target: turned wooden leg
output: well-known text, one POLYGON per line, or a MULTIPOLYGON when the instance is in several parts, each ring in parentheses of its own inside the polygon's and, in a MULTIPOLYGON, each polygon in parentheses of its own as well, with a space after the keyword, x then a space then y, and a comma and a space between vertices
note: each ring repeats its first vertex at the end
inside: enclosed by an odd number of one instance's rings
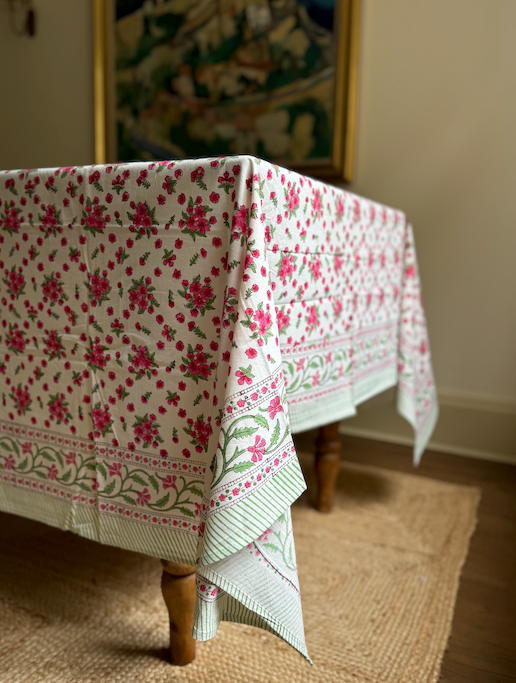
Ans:
POLYGON ((161 585, 163 596, 169 612, 170 628, 170 654, 172 664, 182 666, 191 662, 195 657, 195 640, 192 636, 196 591, 195 567, 176 563, 166 560, 161 560, 164 568, 161 585))
POLYGON ((341 445, 340 439, 338 431, 339 421, 325 426, 320 427, 316 445, 315 469, 318 483, 318 487, 316 509, 322 512, 330 512, 332 508, 336 481, 339 470, 341 445))

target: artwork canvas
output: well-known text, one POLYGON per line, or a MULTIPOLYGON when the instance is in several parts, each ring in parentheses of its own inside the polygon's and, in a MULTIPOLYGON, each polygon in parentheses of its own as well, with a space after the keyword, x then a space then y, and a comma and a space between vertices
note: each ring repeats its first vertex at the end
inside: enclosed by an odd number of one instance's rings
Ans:
POLYGON ((116 0, 97 0, 95 22, 96 30, 97 152, 98 162, 164 159, 249 154, 318 175, 340 175, 351 181, 353 159, 359 0, 116 0))

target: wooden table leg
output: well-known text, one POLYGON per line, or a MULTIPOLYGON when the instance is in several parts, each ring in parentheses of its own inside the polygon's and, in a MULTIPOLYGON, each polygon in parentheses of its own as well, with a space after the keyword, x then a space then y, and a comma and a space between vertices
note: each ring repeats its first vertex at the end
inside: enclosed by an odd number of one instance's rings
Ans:
POLYGON ((325 426, 320 427, 316 445, 315 469, 318 483, 318 487, 316 509, 322 512, 330 512, 332 508, 336 481, 339 470, 341 445, 340 439, 338 431, 339 421, 325 426))
POLYGON ((182 666, 191 662, 195 657, 196 642, 192 635, 194 612, 196 597, 196 590, 195 567, 176 563, 166 560, 161 560, 164 568, 161 585, 163 597, 168 609, 170 624, 170 655, 172 664, 182 666))

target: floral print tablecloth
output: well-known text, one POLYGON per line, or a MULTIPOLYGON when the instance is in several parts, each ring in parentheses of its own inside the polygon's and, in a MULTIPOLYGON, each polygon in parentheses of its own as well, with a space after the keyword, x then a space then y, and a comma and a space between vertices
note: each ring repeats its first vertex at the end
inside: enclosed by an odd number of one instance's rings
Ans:
POLYGON ((390 386, 398 385, 398 408, 415 427, 415 458, 417 463, 436 422, 437 406, 412 233, 404 214, 249 156, 227 158, 0 172, 0 508, 74 531, 90 539, 197 566, 197 597, 194 636, 201 640, 213 637, 221 619, 253 624, 275 632, 307 657, 289 507, 306 488, 290 434, 352 415, 358 403, 390 386))

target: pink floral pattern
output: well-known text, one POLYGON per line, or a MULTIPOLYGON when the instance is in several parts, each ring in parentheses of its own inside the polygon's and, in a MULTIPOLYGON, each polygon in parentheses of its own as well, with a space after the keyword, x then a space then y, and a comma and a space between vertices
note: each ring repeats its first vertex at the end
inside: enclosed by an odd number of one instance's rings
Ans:
MULTIPOLYGON (((199 564, 220 556, 212 521, 219 515, 238 515, 251 496, 281 496, 286 510, 302 489, 291 432, 308 425, 316 405, 343 405, 376 377, 388 373, 413 408, 416 433, 423 433, 435 414, 436 400, 412 234, 403 214, 251 157, 144 163, 0 173, 0 371, 4 386, 0 408, 0 484, 37 492, 118 519, 197 537, 199 564), (284 481, 298 481, 288 494, 284 481)), ((236 533, 233 543, 244 549, 279 521, 265 512, 252 528, 236 533)), ((269 562, 296 585, 295 569, 280 559, 269 562)), ((285 545, 291 533, 288 514, 283 523, 285 545)), ((347 416, 343 408, 332 420, 347 416)))

